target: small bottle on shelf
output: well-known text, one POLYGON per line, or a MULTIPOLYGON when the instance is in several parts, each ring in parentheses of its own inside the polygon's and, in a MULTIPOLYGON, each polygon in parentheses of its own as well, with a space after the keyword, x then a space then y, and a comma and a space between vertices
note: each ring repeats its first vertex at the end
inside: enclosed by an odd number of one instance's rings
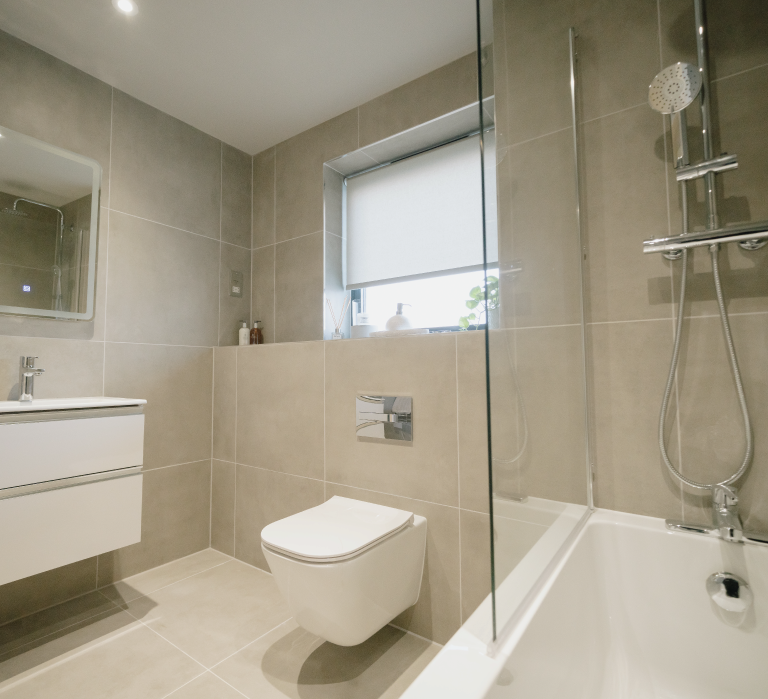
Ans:
POLYGON ((264 344, 263 333, 261 326, 261 321, 254 321, 253 327, 250 332, 250 344, 253 345, 264 344))
POLYGON ((240 346, 249 345, 249 331, 247 322, 241 320, 241 326, 238 332, 238 340, 240 346))

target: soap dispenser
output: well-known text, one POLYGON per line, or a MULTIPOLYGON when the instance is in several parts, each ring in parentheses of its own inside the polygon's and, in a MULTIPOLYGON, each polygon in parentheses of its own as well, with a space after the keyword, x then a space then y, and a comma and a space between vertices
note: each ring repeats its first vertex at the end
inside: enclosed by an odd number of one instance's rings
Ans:
POLYGON ((249 345, 250 339, 250 331, 248 327, 248 323, 244 321, 241 321, 241 327, 238 332, 238 338, 240 346, 245 346, 249 345))
POLYGON ((394 316, 390 317, 386 324, 386 330, 388 331, 409 329, 411 326, 410 320, 403 313, 403 306, 410 306, 410 304, 402 303, 398 303, 396 313, 394 316))

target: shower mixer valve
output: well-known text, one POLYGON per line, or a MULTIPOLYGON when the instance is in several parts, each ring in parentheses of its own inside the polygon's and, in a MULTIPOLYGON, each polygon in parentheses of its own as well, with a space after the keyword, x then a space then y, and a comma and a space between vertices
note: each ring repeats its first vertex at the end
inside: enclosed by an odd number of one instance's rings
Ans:
POLYGON ((744 530, 738 509, 739 498, 737 490, 731 486, 720 484, 712 486, 713 525, 693 524, 675 520, 666 520, 666 528, 672 531, 680 531, 720 537, 725 541, 736 543, 744 543, 748 542, 768 545, 768 534, 744 530))

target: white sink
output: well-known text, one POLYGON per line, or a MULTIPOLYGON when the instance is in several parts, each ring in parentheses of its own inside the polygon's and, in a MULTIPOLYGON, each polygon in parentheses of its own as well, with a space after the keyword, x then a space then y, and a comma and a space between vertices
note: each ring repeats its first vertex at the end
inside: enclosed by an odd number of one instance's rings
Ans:
POLYGON ((35 399, 27 402, 15 401, 0 401, 0 414, 9 413, 62 410, 117 407, 145 405, 147 400, 106 397, 80 397, 78 398, 46 399, 35 399))
POLYGON ((38 399, 28 402, 10 401, 0 402, 0 531, 8 534, 0 538, 0 585, 67 564, 136 543, 141 540, 142 476, 145 400, 104 397, 85 397, 64 399, 38 399))

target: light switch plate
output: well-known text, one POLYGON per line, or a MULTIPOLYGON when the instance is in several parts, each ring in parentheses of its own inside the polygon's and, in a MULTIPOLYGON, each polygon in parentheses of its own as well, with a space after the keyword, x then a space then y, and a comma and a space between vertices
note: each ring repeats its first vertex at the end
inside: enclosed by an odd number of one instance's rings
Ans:
POLYGON ((242 298, 243 294, 243 281, 244 279, 243 272, 235 271, 231 271, 230 276, 230 297, 242 298))

